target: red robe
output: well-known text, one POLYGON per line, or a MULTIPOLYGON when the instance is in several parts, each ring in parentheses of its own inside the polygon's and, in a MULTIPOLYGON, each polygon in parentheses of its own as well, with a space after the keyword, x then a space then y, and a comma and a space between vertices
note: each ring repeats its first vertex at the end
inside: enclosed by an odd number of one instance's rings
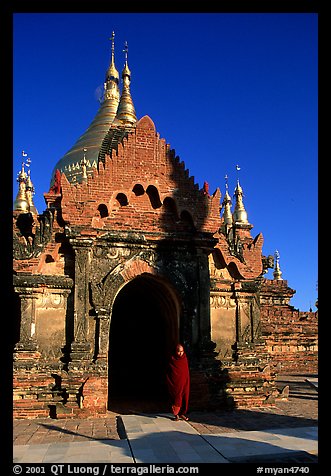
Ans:
POLYGON ((188 406, 190 387, 190 379, 188 361, 185 353, 181 356, 172 356, 169 363, 169 367, 167 375, 167 385, 171 400, 172 410, 174 415, 182 414, 185 415, 188 410, 188 406))

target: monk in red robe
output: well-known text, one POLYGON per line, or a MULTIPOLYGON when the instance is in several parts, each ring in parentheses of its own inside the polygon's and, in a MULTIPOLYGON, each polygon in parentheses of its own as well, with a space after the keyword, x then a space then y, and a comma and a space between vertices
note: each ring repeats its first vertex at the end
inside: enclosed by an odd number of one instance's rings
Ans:
POLYGON ((187 416, 190 388, 190 376, 187 356, 182 345, 179 343, 176 347, 175 354, 171 356, 167 376, 167 384, 169 393, 171 400, 171 404, 172 412, 176 421, 180 419, 187 421, 188 417, 187 416))

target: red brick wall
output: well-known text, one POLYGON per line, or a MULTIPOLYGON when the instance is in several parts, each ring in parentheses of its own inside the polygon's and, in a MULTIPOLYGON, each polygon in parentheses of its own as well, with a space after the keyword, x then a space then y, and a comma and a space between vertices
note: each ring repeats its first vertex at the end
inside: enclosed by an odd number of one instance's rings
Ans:
POLYGON ((265 279, 262 286, 261 295, 261 327, 263 336, 266 341, 267 348, 272 357, 272 363, 281 373, 316 373, 318 368, 318 313, 299 311, 289 304, 289 302, 295 291, 289 288, 286 280, 269 280, 265 279))
MULTIPOLYGON (((213 196, 209 196, 194 183, 194 177, 189 176, 189 172, 170 149, 163 139, 160 139, 150 118, 146 115, 138 123, 135 132, 130 134, 118 147, 118 153, 113 152, 112 157, 106 156, 104 165, 100 163, 99 168, 85 184, 70 185, 63 174, 61 179, 62 191, 62 208, 64 221, 69 221, 71 225, 89 229, 92 224, 98 228, 124 230, 147 230, 151 232, 159 232, 164 230, 166 218, 165 209, 161 207, 166 197, 171 197, 177 210, 179 219, 184 210, 191 214, 195 227, 201 231, 216 231, 220 224, 219 210, 220 200, 220 193, 218 189, 213 196), (154 193, 161 203, 156 208, 148 195, 150 185, 154 189, 154 193), (98 210, 100 204, 107 205, 109 216, 101 219, 98 210), (118 194, 125 194, 128 205, 119 205, 117 198, 118 194), (142 186, 145 193, 141 195, 136 195, 133 190, 138 183, 142 186)), ((169 219, 167 225, 174 227, 174 221, 169 219)))

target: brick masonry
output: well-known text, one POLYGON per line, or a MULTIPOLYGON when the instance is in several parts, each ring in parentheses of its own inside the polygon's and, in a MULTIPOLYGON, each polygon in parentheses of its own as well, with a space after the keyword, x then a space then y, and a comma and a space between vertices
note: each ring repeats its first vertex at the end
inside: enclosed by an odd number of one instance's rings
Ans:
POLYGON ((289 303, 295 291, 289 288, 286 280, 264 280, 261 292, 262 299, 261 316, 262 331, 268 351, 272 357, 272 364, 279 371, 285 374, 290 373, 318 373, 318 311, 314 312, 310 311, 305 312, 294 308, 289 303))

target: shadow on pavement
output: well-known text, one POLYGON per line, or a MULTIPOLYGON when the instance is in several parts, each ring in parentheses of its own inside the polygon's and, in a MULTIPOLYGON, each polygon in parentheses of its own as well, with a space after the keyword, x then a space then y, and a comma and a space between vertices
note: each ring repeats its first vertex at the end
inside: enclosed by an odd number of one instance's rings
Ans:
POLYGON ((300 427, 317 426, 317 420, 310 418, 301 418, 303 417, 276 414, 271 411, 269 412, 264 409, 264 411, 244 410, 237 409, 232 411, 216 412, 212 413, 192 412, 189 415, 191 425, 201 433, 206 433, 209 429, 212 433, 232 430, 237 431, 251 431, 268 430, 274 428, 289 428, 300 427), (195 423, 199 424, 206 425, 206 429, 202 430, 201 426, 195 426, 195 423))
MULTIPOLYGON (((299 441, 293 445, 292 441, 282 438, 282 430, 278 428, 274 432, 269 430, 268 434, 264 435, 265 440, 261 441, 262 435, 245 438, 241 436, 236 437, 223 435, 199 435, 176 430, 153 434, 149 434, 129 438, 132 455, 137 463, 192 463, 192 451, 196 454, 205 454, 206 450, 210 449, 210 461, 202 462, 261 463, 304 464, 318 462, 318 458, 314 451, 310 453, 301 448, 299 441), (178 448, 184 448, 183 454, 178 448), (186 455, 185 448, 190 448, 186 455), (227 461, 222 461, 223 457, 227 461)), ((84 437, 89 440, 98 440, 98 438, 84 435, 52 425, 42 424, 46 428, 65 433, 84 437)), ((104 445, 112 445, 114 440, 100 439, 104 445)), ((124 426, 122 422, 123 438, 127 438, 124 426)), ((145 418, 152 418, 156 415, 144 415, 145 418)), ((199 457, 195 455, 196 463, 200 462, 199 457)), ((302 432, 300 439, 305 437, 302 432)), ((83 459, 79 461, 84 464, 83 459)))

